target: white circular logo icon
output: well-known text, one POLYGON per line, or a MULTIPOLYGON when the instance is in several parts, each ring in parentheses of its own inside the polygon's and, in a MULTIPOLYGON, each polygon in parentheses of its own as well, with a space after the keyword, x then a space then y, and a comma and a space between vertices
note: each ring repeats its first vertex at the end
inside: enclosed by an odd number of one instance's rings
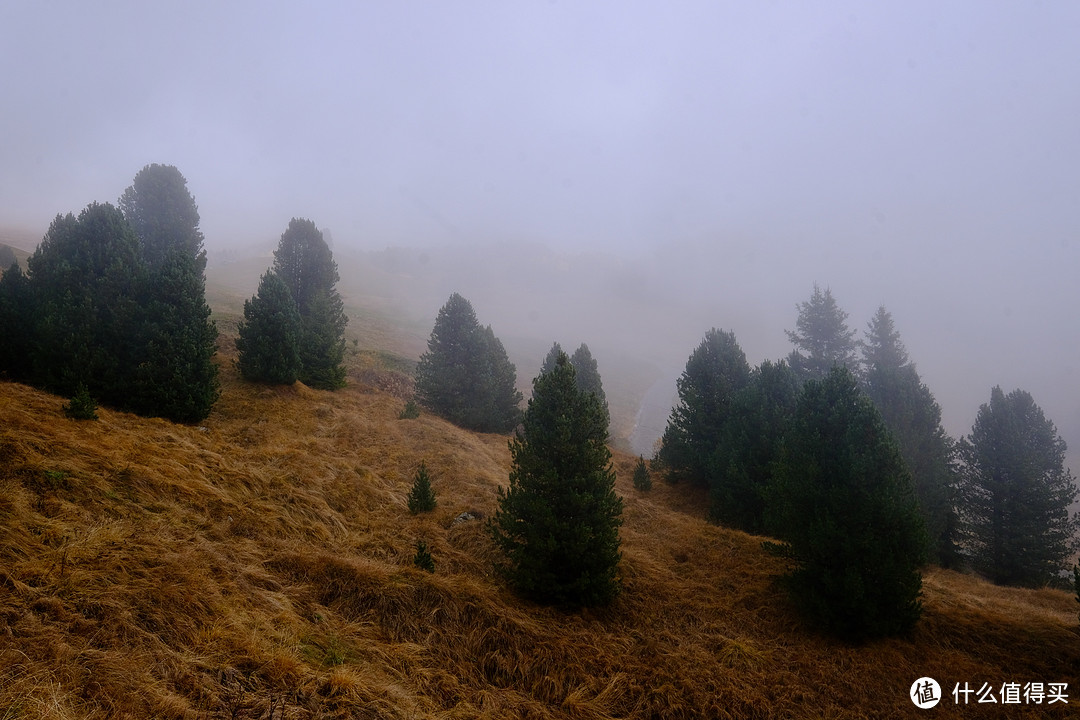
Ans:
POLYGON ((941 689, 939 684, 933 678, 927 677, 921 677, 912 684, 910 692, 910 697, 916 706, 922 709, 927 709, 935 707, 939 702, 941 698, 941 689))

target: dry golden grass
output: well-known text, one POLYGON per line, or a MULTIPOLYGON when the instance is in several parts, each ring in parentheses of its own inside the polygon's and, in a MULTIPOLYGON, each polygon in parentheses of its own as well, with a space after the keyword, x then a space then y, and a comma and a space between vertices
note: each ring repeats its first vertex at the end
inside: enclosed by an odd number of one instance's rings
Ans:
MULTIPOLYGON (((760 548, 761 539, 705 523, 701 497, 661 482, 645 495, 630 487, 635 457, 617 453, 618 489, 625 499, 621 597, 609 608, 570 614, 520 601, 492 574, 494 552, 480 521, 452 522, 463 510, 489 517, 510 465, 505 437, 464 432, 427 414, 415 420, 398 420, 407 390, 383 358, 356 354, 348 388, 336 393, 249 385, 237 379, 223 338, 223 397, 202 427, 183 426, 102 409, 97 423, 65 419, 62 399, 7 382, 0 389, 0 718, 678 718, 903 718, 918 712, 906 697, 913 680, 930 674, 949 691, 955 682, 1070 682, 1070 706, 1026 706, 1025 717, 1064 717, 1080 703, 1080 639, 1072 596, 1062 591, 1001 589, 967 576, 932 569, 925 578, 925 617, 912 637, 852 648, 805 630, 772 579, 782 566, 760 548), (432 514, 411 516, 405 504, 414 471, 425 460, 440 504, 432 514), (426 541, 437 564, 433 575, 412 567, 415 541, 426 541)), ((986 707, 955 707, 950 697, 933 711, 939 717, 980 717, 986 707)))

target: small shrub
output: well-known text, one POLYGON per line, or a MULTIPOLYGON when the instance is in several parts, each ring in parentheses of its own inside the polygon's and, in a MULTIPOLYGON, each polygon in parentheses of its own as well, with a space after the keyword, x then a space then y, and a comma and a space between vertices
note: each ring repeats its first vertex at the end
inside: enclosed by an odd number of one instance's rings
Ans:
POLYGON ((651 489, 652 483, 648 467, 642 456, 639 455, 639 459, 634 471, 633 478, 633 485, 635 489, 642 491, 647 491, 651 489))
POLYGON ((97 420, 98 416, 96 412, 97 407, 96 403, 90 395, 87 387, 84 383, 80 383, 77 391, 68 404, 64 406, 64 411, 67 416, 76 420, 97 420))
POLYGON ((437 504, 436 498, 430 483, 430 479, 424 463, 422 462, 415 476, 413 485, 408 497, 408 508, 413 515, 434 510, 437 504))
POLYGON ((415 566, 430 573, 434 573, 435 569, 434 561, 431 554, 424 541, 418 541, 416 544, 416 552, 414 556, 413 562, 415 566))
POLYGON ((417 419, 420 415, 420 409, 414 401, 410 400, 406 404, 399 416, 400 419, 417 419))

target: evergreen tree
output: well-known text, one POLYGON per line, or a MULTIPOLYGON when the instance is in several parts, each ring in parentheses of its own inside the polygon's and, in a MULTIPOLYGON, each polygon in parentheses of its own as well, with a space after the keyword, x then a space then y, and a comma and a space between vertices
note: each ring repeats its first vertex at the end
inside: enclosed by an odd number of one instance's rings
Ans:
POLYGON ((67 416, 76 420, 98 420, 96 403, 90 395, 86 384, 80 384, 78 389, 68 404, 64 406, 64 411, 67 416))
POLYGON ((212 358, 217 348, 217 329, 210 317, 211 312, 205 300, 205 284, 201 258, 179 247, 168 252, 161 264, 152 272, 150 289, 143 307, 145 323, 141 333, 142 358, 132 379, 138 412, 167 418, 178 422, 195 423, 207 417, 219 396, 218 369, 212 358))
POLYGON ((597 364, 586 344, 582 343, 570 358, 575 370, 575 375, 579 390, 594 393, 600 402, 606 415, 610 416, 607 402, 597 364))
POLYGON ((0 374, 6 374, 9 378, 20 381, 27 381, 31 375, 30 353, 33 345, 38 314, 36 310, 30 282, 17 263, 12 263, 0 278, 0 335, 4 340, 0 344, 0 374))
POLYGON ((799 383, 794 373, 784 361, 775 363, 766 361, 752 371, 748 384, 733 396, 729 420, 724 423, 716 445, 714 465, 716 469, 710 487, 710 516, 713 520, 754 533, 762 532, 765 508, 765 489, 769 481, 798 398, 799 383))
POLYGON ((540 374, 534 381, 533 395, 526 410, 521 434, 510 441, 512 464, 508 489, 498 488, 499 508, 488 526, 496 543, 506 556, 505 575, 520 592, 540 602, 566 606, 589 606, 607 603, 618 593, 619 529, 623 502, 614 492, 615 475, 607 446, 607 426, 597 396, 577 390, 573 367, 563 353, 552 371, 540 374))
POLYGON ((300 379, 310 386, 330 390, 343 387, 345 383, 345 371, 342 365, 344 354, 344 329, 347 323, 341 299, 336 288, 339 277, 337 266, 329 247, 312 220, 293 218, 282 235, 274 255, 273 271, 282 279, 295 301, 300 317, 302 330, 300 379))
POLYGON ((301 369, 299 379, 310 387, 327 390, 334 390, 344 387, 346 371, 343 365, 345 345, 344 330, 347 320, 343 310, 343 304, 337 293, 320 292, 314 298, 307 318, 301 318, 302 336, 300 347, 301 369))
POLYGON ((889 313, 882 306, 870 323, 863 344, 863 385, 895 439, 913 479, 924 523, 928 533, 930 559, 946 567, 956 567, 959 562, 958 540, 959 524, 955 508, 958 479, 955 464, 955 444, 942 427, 940 407, 910 361, 889 313))
POLYGON ((921 613, 919 568, 925 556, 925 539, 911 481, 901 456, 872 402, 859 389, 854 375, 843 367, 834 367, 823 381, 808 381, 801 392, 774 476, 767 491, 766 524, 784 544, 772 546, 793 564, 785 579, 791 597, 811 621, 847 640, 857 641, 904 632, 912 628, 921 613))
POLYGON ((894 325, 892 316, 882 304, 873 318, 868 324, 864 339, 860 345, 862 350, 862 363, 864 374, 874 370, 900 370, 909 366, 909 360, 907 352, 894 325))
POLYGON ((1074 478, 1064 464, 1066 444, 1028 392, 1017 390, 1005 395, 999 386, 992 389, 990 403, 981 406, 970 435, 960 442, 962 516, 975 569, 997 584, 1037 587, 1050 582, 1066 569, 1075 544, 1074 537, 1079 519, 1068 514, 1078 492, 1074 478))
POLYGON ((179 251, 198 260, 198 273, 205 270, 205 253, 203 247, 203 236, 199 228, 200 218, 197 207, 187 188, 187 181, 177 168, 171 165, 149 164, 137 173, 132 185, 126 189, 119 201, 119 206, 140 241, 142 258, 150 269, 154 270, 165 264, 170 254, 179 251))
POLYGON ((60 395, 72 396, 83 382, 92 394, 107 404, 130 410, 138 401, 130 386, 141 358, 140 353, 146 314, 140 301, 147 282, 146 268, 140 257, 138 240, 120 211, 112 205, 93 203, 76 216, 57 216, 28 262, 33 306, 36 314, 29 357, 32 383, 60 395))
POLYGON ((432 556, 425 542, 423 541, 417 541, 415 548, 416 550, 413 562, 415 566, 430 573, 434 573, 435 569, 435 564, 432 556))
POLYGON ((480 327, 470 302, 455 292, 440 310, 428 342, 428 349, 421 357, 416 368, 416 393, 421 404, 450 421, 468 429, 484 432, 506 432, 513 428, 520 418, 521 393, 516 390, 516 370, 490 327, 480 327))
POLYGON ((648 467, 643 457, 639 455, 639 459, 635 467, 633 478, 633 485, 637 490, 644 491, 649 491, 652 487, 652 483, 648 467))
POLYGON ((725 424, 730 419, 732 398, 749 383, 750 368, 734 334, 713 328, 709 331, 687 361, 686 369, 676 383, 681 403, 673 409, 663 436, 658 458, 672 481, 685 480, 707 487, 716 473, 715 451, 725 424))
POLYGON ((241 374, 246 380, 274 384, 291 384, 296 381, 301 370, 300 349, 301 323, 296 304, 286 285, 276 273, 269 271, 262 276, 257 294, 244 304, 244 318, 239 325, 236 346, 239 351, 238 366, 241 374))
POLYGON ((219 394, 216 365, 212 359, 216 349, 217 330, 205 299, 205 274, 206 258, 197 207, 187 188, 187 181, 175 166, 151 164, 142 169, 120 199, 120 208, 138 238, 141 258, 150 276, 140 300, 145 325, 132 341, 138 345, 141 356, 132 385, 133 407, 142 414, 162 416, 179 422, 196 422, 206 417, 219 394))
POLYGON ((555 342, 545 358, 540 371, 541 374, 552 371, 555 367, 559 356, 564 352, 561 346, 558 342, 555 342))
POLYGON ((833 365, 856 369, 856 354, 855 331, 849 329, 846 323, 847 314, 839 308, 829 289, 823 292, 816 283, 810 300, 797 305, 799 312, 795 331, 786 331, 788 338, 796 346, 788 358, 788 363, 802 380, 825 378, 833 365))
POLYGON ((412 514, 416 514, 433 511, 437 505, 436 497, 430 483, 430 478, 424 463, 422 462, 414 478, 414 482, 407 499, 408 508, 412 514))

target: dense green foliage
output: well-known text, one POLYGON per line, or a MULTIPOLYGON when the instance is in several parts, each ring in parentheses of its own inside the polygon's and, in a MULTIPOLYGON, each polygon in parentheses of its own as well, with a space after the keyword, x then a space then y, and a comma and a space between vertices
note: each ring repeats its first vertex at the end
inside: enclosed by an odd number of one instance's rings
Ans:
POLYGON ((425 465, 422 461, 414 477, 414 481, 407 499, 407 503, 410 513, 415 514, 433 511, 437 505, 436 497, 430 483, 430 478, 425 465))
POLYGON ((799 391, 799 383, 794 373, 784 361, 776 362, 765 361, 752 371, 748 383, 733 396, 728 420, 722 425, 715 447, 714 472, 710 484, 710 516, 713 520, 755 533, 762 532, 765 506, 764 491, 769 481, 794 409, 799 391))
POLYGON ((732 332, 714 329, 709 331, 687 361, 685 370, 677 382, 680 402, 673 410, 663 436, 658 458, 672 481, 685 480, 701 486, 708 486, 718 470, 716 466, 716 449, 725 425, 731 417, 733 397, 750 382, 750 367, 732 332))
POLYGON ((958 519, 955 509, 958 478, 955 466, 955 444, 942 427, 940 407, 910 361, 889 313, 882 306, 869 324, 862 347, 863 353, 863 387, 877 408, 897 443, 914 482, 921 513, 928 533, 930 559, 946 567, 955 567, 959 563, 958 538, 958 519))
POLYGON ((570 359, 575 371, 576 382, 579 390, 595 394, 608 417, 610 417, 607 401, 597 363, 586 344, 582 343, 573 354, 570 359))
POLYGON ((860 390, 852 372, 837 366, 821 381, 808 381, 800 394, 768 494, 766 521, 770 531, 784 543, 774 547, 793 564, 784 581, 793 600, 811 622, 847 640, 856 641, 904 632, 912 628, 921 614, 919 568, 925 557, 925 538, 910 477, 901 456, 872 402, 860 390))
POLYGON ((284 281, 273 271, 268 271, 262 276, 256 295, 244 302, 244 318, 239 324, 236 345, 239 352, 238 367, 243 378, 250 381, 272 384, 291 384, 296 381, 301 370, 300 344, 301 340, 301 321, 295 301, 284 281))
POLYGON ((641 491, 647 491, 652 489, 652 482, 649 469, 643 457, 639 455, 639 459, 636 465, 632 479, 634 488, 641 491))
POLYGON ((176 167, 151 163, 138 172, 132 185, 126 189, 119 201, 119 206, 140 242, 142 257, 149 269, 154 270, 163 265, 171 254, 177 251, 193 258, 200 258, 199 273, 205 269, 205 257, 203 249, 203 236, 199 228, 200 218, 197 207, 187 188, 187 181, 176 167))
POLYGON ((90 395, 87 386, 81 383, 78 389, 71 399, 69 403, 64 406, 65 415, 76 420, 98 420, 97 405, 90 395))
POLYGON ((342 301, 336 287, 339 277, 336 263, 328 246, 314 222, 307 219, 293 218, 282 235, 274 255, 273 272, 282 279, 295 302, 301 320, 301 368, 298 379, 312 387, 331 390, 343 387, 345 383, 345 370, 343 364, 345 343, 344 332, 347 321, 342 301))
POLYGON ((615 475, 607 448, 607 421, 595 394, 582 392, 577 388, 574 369, 564 353, 550 372, 542 373, 534 380, 533 395, 525 412, 521 434, 510 441, 512 464, 508 489, 499 488, 499 508, 488 526, 496 544, 505 555, 504 571, 512 585, 522 594, 541 602, 565 606, 592 606, 608 603, 618 594, 619 531, 623 501, 614 492, 615 475))
POLYGON ((5 337, 5 348, 0 353, 0 368, 10 376, 70 397, 84 385, 88 394, 113 407, 182 422, 196 422, 206 417, 218 396, 217 366, 212 362, 218 334, 205 301, 205 256, 197 211, 181 174, 173 166, 147 165, 121 199, 123 211, 109 204, 92 203, 78 215, 57 216, 28 262, 29 277, 12 268, 0 279, 0 329, 5 337))
POLYGON ((546 356, 541 367, 540 374, 554 370, 559 356, 563 354, 564 352, 560 344, 556 340, 546 356))
POLYGON ((430 573, 434 573, 435 569, 435 564, 432 556, 425 542, 421 540, 415 544, 415 552, 413 562, 415 566, 430 573))
POLYGON ((19 265, 12 262, 0 277, 0 335, 4 340, 0 344, 0 372, 15 380, 31 380, 31 354, 36 330, 35 305, 29 279, 24 275, 19 265))
POLYGON ((848 328, 846 322, 847 314, 839 308, 829 289, 823 291, 815 284, 810 300, 798 304, 799 312, 795 331, 785 331, 795 348, 788 358, 788 363, 801 380, 824 378, 834 365, 856 369, 856 352, 855 331, 848 328))
POLYGON ((490 326, 481 328, 470 302, 455 292, 440 310, 428 342, 428 349, 421 357, 416 368, 416 390, 419 401, 433 412, 465 428, 483 432, 508 432, 519 422, 521 394, 516 388, 516 370, 490 326))
POLYGON ((1078 519, 1068 514, 1078 492, 1074 478, 1064 464, 1066 444, 1028 392, 1017 390, 1005 395, 1000 387, 994 387, 989 404, 981 405, 970 435, 960 441, 961 475, 961 516, 965 525, 967 544, 975 569, 997 584, 1039 586, 1054 580, 1066 569, 1074 546, 1078 519))

